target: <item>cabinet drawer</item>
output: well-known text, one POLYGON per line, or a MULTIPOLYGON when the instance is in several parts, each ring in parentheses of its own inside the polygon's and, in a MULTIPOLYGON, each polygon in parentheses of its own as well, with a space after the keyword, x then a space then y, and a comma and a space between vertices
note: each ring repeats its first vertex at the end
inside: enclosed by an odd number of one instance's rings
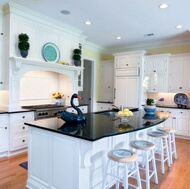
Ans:
POLYGON ((12 121, 15 122, 13 121, 21 122, 27 120, 33 120, 34 119, 34 115, 32 111, 32 113, 30 112, 26 112, 28 113, 17 113, 12 115, 12 121))
POLYGON ((139 67, 140 65, 140 57, 138 56, 122 56, 115 58, 115 63, 116 61, 115 67, 118 68, 122 68, 135 67, 139 67))
POLYGON ((138 76, 139 74, 139 68, 131 68, 127 69, 116 69, 116 76, 138 76))
POLYGON ((28 126, 27 126, 23 124, 19 124, 21 123, 17 124, 13 124, 13 128, 12 126, 13 130, 13 135, 19 133, 27 132, 28 130, 28 126))
POLYGON ((15 137, 13 140, 12 144, 10 148, 10 150, 15 150, 27 147, 28 145, 28 136, 23 136, 19 137, 15 137))

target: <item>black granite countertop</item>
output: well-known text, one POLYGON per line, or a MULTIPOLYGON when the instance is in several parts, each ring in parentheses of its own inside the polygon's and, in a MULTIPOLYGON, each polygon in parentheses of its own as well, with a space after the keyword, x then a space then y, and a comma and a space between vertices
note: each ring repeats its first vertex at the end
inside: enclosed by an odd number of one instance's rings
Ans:
POLYGON ((144 110, 141 110, 133 112, 133 116, 128 119, 130 120, 126 123, 122 123, 120 119, 115 115, 105 115, 97 113, 89 113, 85 114, 87 118, 86 122, 85 123, 73 124, 69 124, 65 123, 62 119, 55 117, 57 118, 51 118, 33 121, 31 122, 26 122, 25 124, 29 126, 36 127, 41 129, 50 131, 75 137, 80 138, 85 140, 94 141, 105 137, 123 134, 136 131, 150 127, 151 127, 158 124, 163 122, 166 119, 159 119, 155 117, 153 120, 149 120, 151 119, 145 114, 144 110))
POLYGON ((156 105, 156 107, 163 108, 167 108, 180 109, 185 109, 190 110, 190 106, 183 107, 185 106, 181 107, 180 107, 176 105, 156 105))

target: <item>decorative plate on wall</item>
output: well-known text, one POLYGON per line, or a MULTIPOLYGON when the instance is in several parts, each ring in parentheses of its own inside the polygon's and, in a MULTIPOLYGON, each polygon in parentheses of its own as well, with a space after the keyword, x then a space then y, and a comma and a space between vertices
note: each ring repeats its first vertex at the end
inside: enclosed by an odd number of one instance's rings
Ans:
POLYGON ((177 93, 174 97, 174 102, 179 106, 183 105, 181 106, 187 106, 189 102, 187 95, 183 93, 177 93))
POLYGON ((53 43, 47 43, 43 46, 42 51, 43 58, 48 62, 52 62, 55 63, 59 61, 60 57, 60 52, 57 46, 53 43))

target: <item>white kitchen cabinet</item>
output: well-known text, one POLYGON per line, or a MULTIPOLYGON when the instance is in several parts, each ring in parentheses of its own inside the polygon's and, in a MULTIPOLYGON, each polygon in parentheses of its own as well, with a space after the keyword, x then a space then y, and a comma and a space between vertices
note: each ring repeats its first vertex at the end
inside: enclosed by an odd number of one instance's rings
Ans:
POLYGON ((190 69, 190 54, 182 54, 180 55, 172 55, 169 64, 169 92, 190 92, 190 73, 189 75, 190 69))
POLYGON ((2 15, 0 10, 0 89, 3 89, 4 84, 3 81, 3 74, 4 76, 3 67, 3 32, 2 27, 3 29, 2 20, 2 15))
POLYGON ((145 75, 149 77, 149 83, 148 92, 167 92, 168 90, 168 66, 169 58, 170 54, 160 54, 162 55, 157 55, 145 56, 145 75), (155 79, 154 75, 156 74, 156 80, 155 80, 155 79), (157 79, 157 81, 155 84, 155 82, 157 79))
MULTIPOLYGON (((78 107, 83 113, 87 113, 88 112, 87 108, 89 107, 85 106, 78 106, 78 107)), ((68 112, 77 114, 76 113, 78 112, 72 107, 69 107, 65 110, 68 112)))
POLYGON ((96 111, 101 111, 108 110, 112 110, 112 108, 115 108, 111 105, 113 104, 107 103, 97 103, 97 106, 96 111))
POLYGON ((116 77, 115 82, 115 93, 114 95, 115 103, 113 103, 119 107, 122 105, 128 107, 138 107, 139 95, 139 77, 137 76, 133 76, 131 77, 116 77))
POLYGON ((114 62, 112 61, 102 61, 101 64, 101 69, 102 67, 101 72, 101 100, 104 101, 113 101, 113 96, 114 80, 114 62))
POLYGON ((24 122, 29 121, 35 120, 34 119, 34 112, 23 112, 19 113, 14 113, 10 114, 10 151, 13 151, 18 150, 24 148, 26 148, 28 145, 28 126, 25 125, 24 122))
POLYGON ((186 136, 190 136, 190 110, 179 109, 165 108, 158 108, 159 110, 168 111, 170 112, 170 116, 163 124, 164 127, 171 127, 175 129, 176 129, 176 133, 177 135, 186 136))
POLYGON ((140 55, 123 55, 115 57, 115 68, 123 68, 136 67, 140 67, 141 58, 140 55))
POLYGON ((4 114, 0 115, 0 153, 2 153, 8 151, 8 115, 7 115, 4 114))

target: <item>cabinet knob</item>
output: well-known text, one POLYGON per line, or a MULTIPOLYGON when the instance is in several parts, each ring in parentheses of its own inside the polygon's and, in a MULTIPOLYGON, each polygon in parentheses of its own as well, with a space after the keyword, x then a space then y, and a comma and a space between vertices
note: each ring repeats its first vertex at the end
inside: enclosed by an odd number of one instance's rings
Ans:
POLYGON ((25 116, 22 116, 22 118, 25 118, 25 116))
POLYGON ((25 129, 25 127, 22 128, 25 129))
POLYGON ((173 117, 173 119, 176 119, 176 117, 173 117))
POLYGON ((182 111, 181 114, 183 113, 182 111))
POLYGON ((110 86, 107 87, 110 88, 110 86))
POLYGON ((179 89, 182 89, 182 87, 179 87, 179 89))
POLYGON ((3 82, 0 82, 0 84, 3 84, 3 82))
POLYGON ((4 128, 7 129, 7 127, 4 128))
POLYGON ((125 65, 128 66, 128 64, 125 65))
POLYGON ((22 141, 25 142, 25 140, 22 141))

